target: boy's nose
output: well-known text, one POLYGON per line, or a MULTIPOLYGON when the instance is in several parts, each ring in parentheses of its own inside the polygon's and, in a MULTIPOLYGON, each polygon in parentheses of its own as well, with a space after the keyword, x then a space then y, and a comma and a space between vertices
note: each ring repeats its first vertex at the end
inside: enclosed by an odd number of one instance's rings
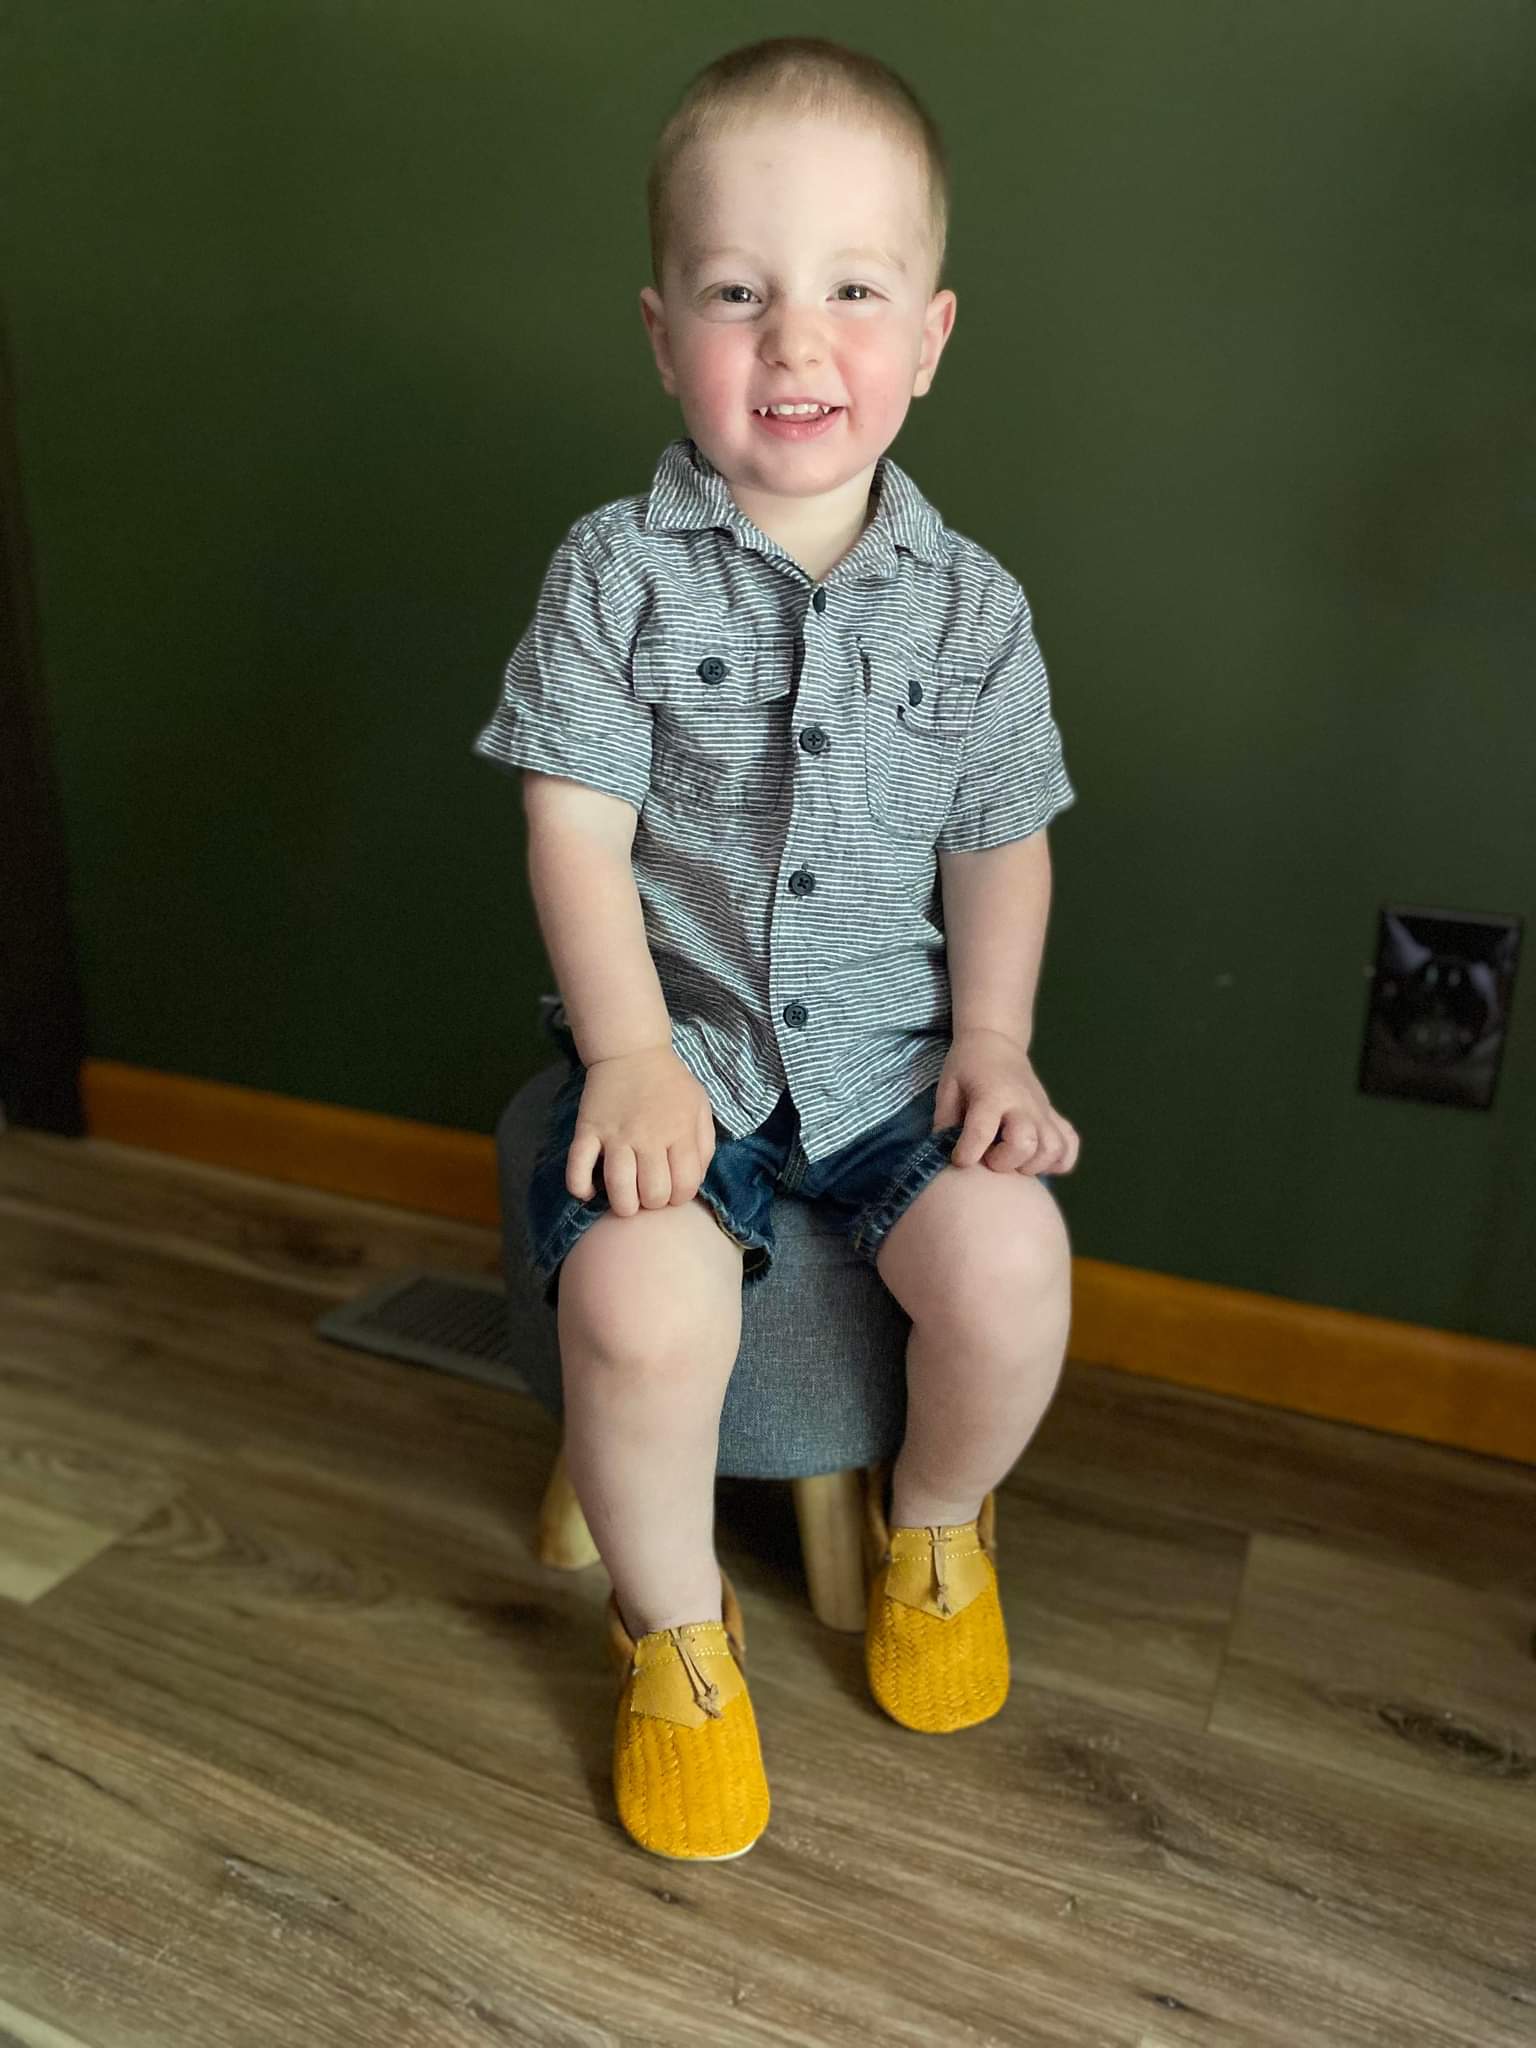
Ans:
POLYGON ((814 364, 822 360, 823 344, 814 322, 801 319, 782 318, 766 329, 763 336, 762 351, 764 360, 788 366, 814 364))
POLYGON ((783 351, 795 350, 802 352, 808 348, 820 348, 822 344, 822 315, 819 308, 797 304, 780 302, 764 319, 762 327, 764 346, 783 351))

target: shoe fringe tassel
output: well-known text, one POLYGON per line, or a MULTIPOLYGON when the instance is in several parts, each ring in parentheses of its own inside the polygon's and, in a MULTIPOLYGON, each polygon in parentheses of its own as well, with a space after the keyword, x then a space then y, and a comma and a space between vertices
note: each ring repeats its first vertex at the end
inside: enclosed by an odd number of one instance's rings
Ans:
POLYGON ((687 1674, 700 1710, 715 1720, 723 1717, 718 1685, 706 1676, 683 1639, 680 1629, 671 1627, 667 1633, 687 1674))

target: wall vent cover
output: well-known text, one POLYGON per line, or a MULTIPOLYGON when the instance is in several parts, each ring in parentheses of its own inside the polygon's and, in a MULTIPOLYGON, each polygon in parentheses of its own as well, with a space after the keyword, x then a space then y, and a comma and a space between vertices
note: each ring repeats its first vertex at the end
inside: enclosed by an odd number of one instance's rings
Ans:
POLYGON ((312 1327, 319 1337, 357 1349, 428 1367, 526 1393, 528 1384, 516 1366, 508 1339, 506 1296, 500 1282, 474 1275, 417 1270, 392 1276, 367 1292, 319 1317, 312 1327))

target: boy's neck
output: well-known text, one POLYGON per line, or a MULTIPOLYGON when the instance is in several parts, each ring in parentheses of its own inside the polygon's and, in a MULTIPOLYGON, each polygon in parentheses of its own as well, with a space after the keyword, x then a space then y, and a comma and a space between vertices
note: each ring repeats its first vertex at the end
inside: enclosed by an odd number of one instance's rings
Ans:
POLYGON ((834 490, 810 499, 781 497, 728 485, 733 501, 760 530, 773 539, 798 563, 813 582, 820 582, 854 547, 874 516, 872 489, 875 465, 871 465, 834 490))

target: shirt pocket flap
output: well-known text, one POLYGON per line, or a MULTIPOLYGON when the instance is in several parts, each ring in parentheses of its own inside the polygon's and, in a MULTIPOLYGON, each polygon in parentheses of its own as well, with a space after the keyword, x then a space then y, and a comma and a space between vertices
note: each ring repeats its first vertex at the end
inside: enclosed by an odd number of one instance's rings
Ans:
POLYGON ((690 710, 743 708, 788 694, 792 682, 786 665, 774 660, 771 650, 760 647, 751 631, 736 624, 721 626, 704 619, 648 626, 635 641, 632 662, 632 680, 635 697, 686 717, 690 710))
POLYGON ((874 632, 857 635, 870 710, 878 725, 889 725, 938 746, 956 745, 964 741, 974 706, 977 679, 965 665, 934 658, 909 637, 898 632, 874 632))

